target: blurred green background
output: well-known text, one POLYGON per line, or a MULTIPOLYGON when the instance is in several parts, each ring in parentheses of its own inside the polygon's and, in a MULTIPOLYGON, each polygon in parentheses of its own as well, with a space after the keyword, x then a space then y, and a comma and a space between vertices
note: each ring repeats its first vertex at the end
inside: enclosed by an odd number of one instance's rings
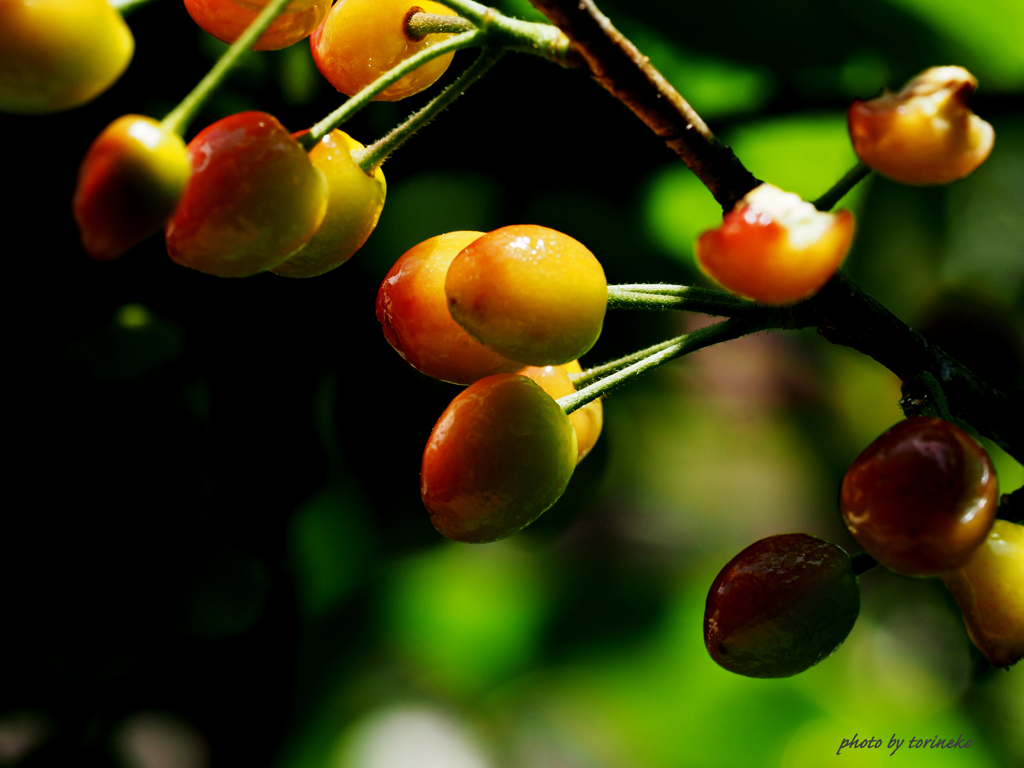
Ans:
MULTIPOLYGON (((8 480, 0 568, 0 764, 183 768, 234 765, 310 768, 635 768, 822 765, 849 738, 970 738, 968 750, 843 750, 843 764, 1014 766, 1024 764, 1024 671, 994 672, 970 643, 955 605, 939 583, 874 571, 864 575, 862 616, 843 648, 795 679, 753 681, 720 670, 703 649, 701 626, 706 591, 722 564, 761 536, 802 530, 855 550, 839 519, 835 498, 845 466, 878 434, 899 419, 899 381, 873 361, 807 333, 763 334, 694 354, 606 399, 604 434, 557 505, 529 529, 505 542, 479 546, 448 543, 433 530, 418 495, 419 454, 435 419, 457 390, 412 371, 387 345, 374 318, 375 289, 404 249, 441 232, 531 222, 558 228, 592 248, 612 282, 704 282, 693 264, 692 240, 721 216, 709 194, 640 122, 582 74, 513 55, 387 163, 388 200, 377 231, 353 261, 321 278, 295 282, 268 274, 238 281, 211 278, 172 265, 155 236, 115 263, 93 263, 81 252, 69 209, 77 164, 92 138, 115 116, 132 111, 161 117, 201 76, 224 46, 197 30, 177 0, 158 0, 129 17, 138 45, 131 69, 111 91, 79 111, 44 117, 0 116, 10 197, 5 204, 8 480)), ((862 0, 711 4, 621 0, 599 4, 761 178, 813 199, 854 164, 843 117, 850 98, 873 96, 934 64, 963 63, 980 78, 974 108, 997 128, 994 154, 976 174, 946 188, 910 189, 873 177, 841 203, 858 213, 858 237, 844 269, 892 311, 1008 392, 1024 386, 1024 8, 1018 0, 862 0)), ((316 121, 340 102, 302 45, 251 56, 191 129, 235 111, 262 108, 296 131, 316 121)), ((601 362, 697 326, 699 316, 615 312, 585 363, 601 362)), ((368 144, 430 96, 372 105, 349 124, 354 137, 368 144)), ((1024 485, 1024 468, 990 445, 1004 493, 1024 485)), ((535 19, 525 0, 505 0, 503 10, 535 19)), ((461 52, 445 82, 471 59, 461 52)))

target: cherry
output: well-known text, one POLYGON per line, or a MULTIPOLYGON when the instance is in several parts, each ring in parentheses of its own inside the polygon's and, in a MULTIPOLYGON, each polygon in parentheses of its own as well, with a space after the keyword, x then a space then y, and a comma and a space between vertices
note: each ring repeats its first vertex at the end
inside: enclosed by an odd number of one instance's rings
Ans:
POLYGON ((434 427, 424 451, 421 474, 421 496, 436 529, 446 537, 463 542, 482 543, 504 538, 531 523, 562 495, 573 473, 578 456, 577 437, 566 414, 534 380, 514 374, 497 374, 477 381, 461 392, 444 411, 434 427))
POLYGON ((966 563, 960 569, 943 573, 942 579, 962 610, 964 621, 971 639, 993 665, 1007 668, 1021 659, 1024 654, 1024 526, 997 519, 983 544, 974 550, 966 563))
POLYGON ((554 230, 534 225, 514 225, 495 230, 473 241, 451 262, 445 282, 445 291, 451 316, 477 340, 501 355, 531 365, 559 365, 577 359, 593 346, 601 332, 607 301, 607 285, 603 269, 592 253, 575 239, 554 230))
POLYGON ((245 112, 229 116, 205 128, 187 145, 192 172, 178 207, 165 229, 168 253, 176 263, 210 274, 235 277, 248 276, 277 266, 313 237, 324 218, 328 200, 328 185, 323 173, 314 167, 306 153, 273 116, 260 112, 245 112))
POLYGON ((716 577, 708 593, 704 619, 705 645, 714 661, 729 671, 751 677, 768 678, 792 676, 808 669, 833 653, 847 637, 857 619, 860 605, 859 583, 849 556, 840 547, 804 534, 785 534, 765 538, 747 547, 729 562, 716 577))
MULTIPOLYGON (((386 183, 383 172, 379 166, 369 175, 356 163, 351 154, 354 150, 362 149, 363 145, 340 130, 332 130, 308 153, 312 164, 324 174, 329 188, 329 198, 325 218, 314 236, 286 261, 270 270, 276 274, 289 277, 312 277, 326 273, 348 260, 366 241, 376 226, 382 210, 386 194, 386 183)), ((295 139, 307 131, 294 134, 295 139)))
MULTIPOLYGON (((431 34, 418 41, 410 40, 405 33, 405 20, 413 8, 437 15, 457 16, 456 12, 432 0, 340 0, 333 7, 324 22, 313 33, 310 39, 313 58, 324 77, 340 92, 352 96, 384 74, 415 54, 449 38, 451 34, 431 34)), ((431 85, 446 71, 454 56, 454 51, 429 61, 384 90, 375 100, 396 101, 418 93, 431 85)))
POLYGON ((956 426, 936 417, 914 417, 900 422, 881 435, 854 460, 843 479, 839 503, 845 523, 856 541, 875 559, 890 570, 909 576, 931 576, 963 566, 988 534, 996 513, 999 486, 992 463, 983 448, 956 426))
POLYGON ((946 184, 970 174, 989 156, 994 142, 994 130, 990 124, 973 114, 966 104, 977 86, 977 79, 964 68, 955 66, 929 68, 913 79, 898 93, 887 93, 868 101, 853 101, 848 112, 848 125, 855 152, 862 162, 895 181, 916 185, 946 184))
POLYGON ((3 0, 0 4, 0 111, 35 114, 66 110, 89 102, 112 85, 126 69, 134 53, 134 38, 120 14, 104 0, 3 0))
MULTIPOLYGON (((568 376, 572 373, 579 373, 583 371, 577 360, 558 366, 529 366, 516 372, 535 380, 554 400, 573 393, 577 390, 568 376)), ((569 419, 577 435, 578 449, 577 465, 592 450, 600 435, 603 424, 603 410, 600 397, 570 414, 569 419)))
POLYGON ((458 231, 434 237, 418 244, 401 256, 387 273, 379 289, 376 305, 376 314, 386 338, 393 348, 416 369, 432 377, 458 384, 470 384, 486 376, 516 371, 523 367, 522 363, 510 360, 488 349, 474 339, 453 320, 448 310, 444 289, 445 279, 450 263, 462 249, 484 234, 479 232, 458 231))
MULTIPOLYGON (((255 19, 270 0, 184 0, 186 9, 191 17, 202 29, 225 43, 233 43, 255 19)), ((330 8, 331 0, 293 0, 252 46, 252 50, 275 50, 287 47, 308 36, 325 18, 330 8)))
POLYGON ((844 259, 851 245, 854 229, 853 216, 846 210, 836 214, 820 212, 794 194, 785 192, 769 184, 762 184, 749 193, 725 217, 720 228, 704 232, 697 241, 695 250, 698 263, 702 271, 729 291, 762 303, 778 305, 791 304, 813 295, 830 279, 844 259))
POLYGON ((90 147, 80 167, 73 202, 73 214, 80 231, 84 250, 95 259, 108 260, 119 256, 144 238, 162 228, 174 211, 188 180, 190 165, 184 141, 175 132, 166 130, 156 120, 138 115, 127 115, 119 118, 105 128, 90 147))

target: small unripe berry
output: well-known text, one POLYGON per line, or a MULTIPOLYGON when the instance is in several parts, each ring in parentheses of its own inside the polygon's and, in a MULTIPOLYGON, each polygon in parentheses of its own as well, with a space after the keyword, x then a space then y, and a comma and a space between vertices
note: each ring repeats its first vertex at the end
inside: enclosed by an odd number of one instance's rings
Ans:
POLYGON ((120 14, 104 0, 0 0, 0 111, 18 113, 41 114, 74 108, 90 101, 109 88, 127 68, 134 51, 134 37, 120 14))
POLYGON ((919 185, 946 184, 970 174, 989 156, 994 142, 994 130, 990 124, 973 114, 966 104, 977 86, 977 79, 964 68, 955 66, 929 68, 913 79, 898 93, 886 93, 872 100, 852 102, 848 114, 849 130, 854 149, 862 162, 893 180, 906 184, 919 185))
POLYGON ((323 274, 341 265, 361 248, 375 228, 382 210, 386 194, 386 183, 382 169, 378 166, 368 175, 354 160, 351 153, 364 147, 341 130, 332 130, 308 154, 311 163, 325 175, 329 190, 329 198, 325 217, 313 237, 283 263, 269 270, 276 274, 288 277, 311 277, 323 274))
POLYGON ((378 291, 375 314, 390 345, 416 369, 432 377, 457 384, 470 384, 486 376, 517 371, 522 365, 492 351, 473 338, 450 316, 444 291, 445 279, 451 262, 462 249, 484 234, 480 232, 459 231, 433 237, 416 245, 400 257, 386 275, 378 291))
POLYGON ((762 184, 746 195, 724 218, 721 227, 703 233, 697 241, 695 250, 698 263, 702 271, 729 291, 765 304, 784 305, 795 303, 816 293, 834 274, 844 259, 852 243, 854 228, 853 215, 844 210, 834 214, 820 211, 794 194, 785 192, 769 184, 762 184))
POLYGON ((306 153, 273 116, 260 112, 246 112, 229 116, 205 128, 187 145, 192 171, 181 200, 165 230, 168 253, 176 263, 213 275, 231 277, 248 276, 277 266, 313 237, 324 218, 328 201, 328 185, 323 173, 314 167, 306 153))
POLYGON ((603 269, 592 253, 578 241, 557 231, 536 225, 513 225, 494 230, 470 243, 452 262, 445 281, 445 291, 451 316, 477 340, 505 357, 531 365, 560 365, 576 359, 589 350, 600 336, 607 303, 607 285, 603 269))
POLYGON ((73 214, 80 231, 84 250, 95 259, 108 260, 119 256, 144 238, 162 228, 177 206, 189 177, 190 165, 184 141, 175 132, 166 130, 155 120, 141 115, 127 115, 119 118, 105 128, 90 147, 80 167, 73 202, 73 214))
POLYGON ((961 608, 965 624, 972 640, 994 666, 1007 668, 1020 660, 1024 654, 1024 526, 999 519, 995 521, 987 538, 971 555, 966 564, 959 569, 942 574, 943 581, 961 608))
MULTIPOLYGON (((570 373, 579 373, 583 371, 577 360, 558 366, 529 366, 516 372, 534 380, 555 400, 574 393, 576 389, 569 377, 570 373)), ((599 397, 568 415, 577 436, 578 446, 578 455, 577 464, 592 450, 600 435, 603 424, 603 408, 599 397)))
POLYGON ((833 653, 846 638, 856 622, 860 605, 859 583, 850 558, 840 547, 804 534, 786 534, 769 537, 752 544, 731 560, 716 577, 708 593, 704 619, 705 644, 711 657, 724 669, 750 677, 769 678, 792 676, 804 671, 833 653))
POLYGON ((421 496, 436 529, 446 537, 459 541, 477 543, 499 540, 525 527, 555 503, 565 489, 576 465, 578 453, 576 434, 566 414, 534 380, 513 374, 496 374, 470 385, 449 404, 433 429, 423 455, 421 475, 421 496))
POLYGON ((992 463, 983 448, 959 428, 939 418, 915 417, 900 422, 878 438, 854 460, 843 479, 839 502, 845 524, 857 542, 877 561, 894 572, 912 576, 932 576, 963 566, 977 547, 986 539, 996 514, 999 486, 992 463))

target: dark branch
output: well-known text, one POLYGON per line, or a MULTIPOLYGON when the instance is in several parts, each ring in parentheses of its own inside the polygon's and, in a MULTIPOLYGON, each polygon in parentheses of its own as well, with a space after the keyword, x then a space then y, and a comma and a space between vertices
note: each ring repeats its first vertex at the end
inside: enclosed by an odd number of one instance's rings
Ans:
POLYGON ((542 12, 570 38, 584 59, 593 77, 614 96, 632 110, 660 138, 676 153, 708 188, 725 211, 731 210, 740 198, 760 183, 740 162, 729 148, 718 140, 700 117, 674 88, 589 0, 530 0, 542 12))

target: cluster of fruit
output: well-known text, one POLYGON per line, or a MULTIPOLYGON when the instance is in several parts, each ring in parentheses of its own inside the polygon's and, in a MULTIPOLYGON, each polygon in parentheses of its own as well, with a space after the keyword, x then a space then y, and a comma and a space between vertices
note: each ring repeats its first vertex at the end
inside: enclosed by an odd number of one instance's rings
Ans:
MULTIPOLYGON (((736 294, 767 304, 791 304, 813 295, 830 279, 845 258, 853 239, 853 217, 847 210, 834 214, 820 211, 797 196, 764 183, 746 195, 725 217, 720 228, 703 233, 694 249, 702 271, 721 285, 736 294)), ((974 76, 961 67, 947 66, 927 69, 897 93, 887 93, 870 101, 854 101, 848 110, 848 124, 854 150, 864 165, 900 183, 915 185, 945 184, 971 174, 988 156, 995 140, 992 126, 972 113, 966 103, 978 84, 974 76)))
POLYGON ((601 264, 583 244, 557 231, 535 225, 514 225, 487 232, 455 232, 434 237, 408 250, 391 268, 378 291, 376 312, 388 342, 412 366, 431 377, 468 386, 448 406, 432 430, 422 459, 421 494, 435 528, 447 537, 463 542, 486 542, 504 538, 532 522, 562 495, 577 465, 596 443, 602 427, 602 408, 598 399, 567 415, 556 399, 576 391, 568 375, 581 371, 577 359, 592 347, 601 332, 607 303, 607 285, 601 264))
MULTIPOLYGON (((265 270, 292 277, 318 276, 346 261, 361 247, 378 222, 387 189, 380 165, 363 170, 352 156, 364 146, 339 130, 331 131, 308 151, 273 116, 257 111, 230 116, 204 129, 186 146, 179 134, 185 127, 132 114, 114 120, 91 145, 80 167, 72 208, 86 252, 100 261, 116 258, 153 232, 165 228, 168 254, 178 263, 217 276, 248 276, 265 270)), ((89 101, 111 85, 129 65, 134 41, 120 14, 104 0, 10 2, 0 5, 0 110, 19 112, 46 112, 70 108, 89 101)), ((451 17, 450 9, 427 1, 414 6, 407 0, 344 0, 331 7, 330 0, 292 0, 257 40, 254 49, 278 49, 310 36, 316 62, 328 80, 351 97, 394 66, 451 35, 434 33, 412 41, 404 26, 413 11, 451 17)), ((269 1, 186 0, 186 8, 202 28, 226 42, 234 42, 256 19, 269 1)), ((376 98, 396 101, 431 86, 451 62, 451 53, 434 58, 381 92, 376 98)))
MULTIPOLYGON (((999 485, 991 461, 982 447, 963 431, 942 418, 912 417, 892 427, 861 453, 850 466, 841 485, 840 508, 844 522, 857 543, 878 563, 899 574, 918 577, 941 576, 960 607, 971 639, 993 665, 1008 667, 1024 657, 1024 526, 996 518, 999 485)), ((744 550, 723 568, 708 593, 704 626, 707 651, 723 668, 752 677, 777 677, 797 674, 831 654, 846 639, 859 613, 859 585, 853 560, 840 547, 800 533, 765 538, 744 550)))

